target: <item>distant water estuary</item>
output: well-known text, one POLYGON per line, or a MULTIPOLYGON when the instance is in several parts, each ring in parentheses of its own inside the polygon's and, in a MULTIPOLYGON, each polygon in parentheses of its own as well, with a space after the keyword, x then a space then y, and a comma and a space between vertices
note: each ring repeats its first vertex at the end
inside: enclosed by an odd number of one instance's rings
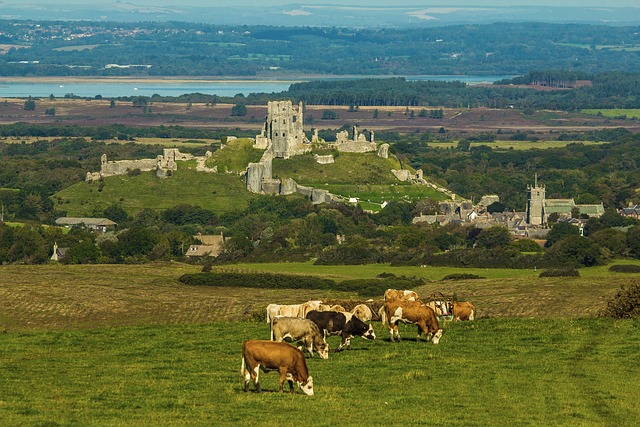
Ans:
MULTIPOLYGON (((156 94, 162 96, 178 96, 189 93, 199 93, 229 97, 239 94, 248 95, 252 93, 269 93, 286 91, 292 83, 314 80, 344 80, 364 77, 349 77, 332 77, 313 79, 287 80, 235 80, 231 81, 215 80, 190 81, 165 79, 161 80, 131 80, 112 81, 101 79, 86 79, 79 81, 66 78, 57 81, 53 78, 13 81, 0 79, 0 97, 8 98, 15 97, 46 97, 52 95, 56 97, 63 97, 68 94, 83 97, 95 97, 99 95, 105 98, 112 98, 134 96, 152 96, 156 94)), ((403 76, 409 81, 424 81, 428 80, 447 81, 461 81, 469 84, 488 83, 514 76, 464 76, 442 75, 421 75, 417 76, 403 76)), ((376 78, 385 78, 385 76, 376 76, 376 78)))

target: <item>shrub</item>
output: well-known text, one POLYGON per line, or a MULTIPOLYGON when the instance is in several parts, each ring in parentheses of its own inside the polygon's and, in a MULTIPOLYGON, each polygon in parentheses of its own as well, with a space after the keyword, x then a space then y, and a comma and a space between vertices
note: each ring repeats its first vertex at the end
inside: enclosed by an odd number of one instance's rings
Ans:
POLYGON ((640 317, 640 284, 633 284, 628 287, 622 286, 616 295, 608 302, 607 306, 599 315, 603 317, 609 317, 621 319, 625 318, 640 317))
POLYGON ((453 274, 450 274, 444 277, 442 280, 449 280, 453 281, 457 280, 478 279, 483 279, 484 277, 478 275, 467 273, 457 273, 453 274))
POLYGON ((640 273, 640 266, 638 265, 624 264, 620 264, 618 265, 614 265, 610 267, 609 266, 609 271, 615 272, 626 273, 640 273))
POLYGON ((580 277, 578 270, 569 267, 567 268, 554 268, 548 269, 540 273, 539 277, 580 277))

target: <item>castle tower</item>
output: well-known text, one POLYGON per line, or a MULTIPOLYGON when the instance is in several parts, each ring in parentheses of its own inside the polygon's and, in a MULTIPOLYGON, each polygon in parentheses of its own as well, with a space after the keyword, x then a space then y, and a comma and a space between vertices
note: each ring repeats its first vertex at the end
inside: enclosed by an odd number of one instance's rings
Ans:
POLYGON ((292 105, 291 101, 270 101, 268 104, 268 113, 265 125, 266 137, 271 141, 271 145, 274 157, 281 158, 286 158, 304 151, 303 142, 304 143, 302 102, 299 104, 297 109, 292 105))
POLYGON ((538 186, 537 179, 537 173, 535 176, 534 186, 528 186, 528 200, 527 204, 526 221, 529 225, 541 226, 546 225, 546 221, 544 209, 545 197, 545 186, 538 186))

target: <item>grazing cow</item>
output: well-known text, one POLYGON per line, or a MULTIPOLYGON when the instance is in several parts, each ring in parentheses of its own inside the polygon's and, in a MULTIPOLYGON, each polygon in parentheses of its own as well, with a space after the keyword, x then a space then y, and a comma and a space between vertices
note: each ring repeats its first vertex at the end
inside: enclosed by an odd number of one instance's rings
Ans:
POLYGON ((241 375, 244 380, 244 392, 248 391, 250 380, 253 380, 256 392, 260 393, 259 374, 260 368, 264 373, 275 370, 280 373, 279 384, 279 391, 282 392, 285 379, 289 382, 290 392, 294 392, 293 380, 297 383, 303 393, 310 396, 314 395, 313 386, 313 379, 309 374, 304 355, 302 351, 286 343, 261 340, 247 340, 243 342, 242 354, 241 375))
POLYGON ((440 329, 435 312, 428 306, 416 301, 393 301, 385 302, 384 306, 386 315, 389 321, 389 326, 390 340, 394 342, 394 333, 399 342, 401 340, 398 330, 398 322, 411 323, 418 325, 417 341, 420 342, 420 334, 423 333, 427 341, 432 340, 434 344, 438 344, 439 340, 442 335, 442 329, 440 329))
POLYGON ((282 317, 280 316, 273 319, 271 325, 271 340, 280 342, 288 338, 293 342, 301 342, 303 346, 298 349, 306 348, 312 358, 313 356, 313 349, 317 351, 321 359, 328 359, 329 353, 329 346, 326 342, 321 332, 315 323, 309 320, 296 317, 282 317))
MULTIPOLYGON (((316 310, 319 311, 330 311, 332 307, 326 304, 320 304, 316 310)), ((305 316, 306 318, 306 315, 305 316)))
POLYGON ((384 294, 384 300, 387 301, 403 300, 414 301, 421 301, 418 295, 415 291, 409 290, 403 290, 387 289, 384 294))
POLYGON ((304 318, 305 318, 307 313, 312 310, 317 310, 322 303, 322 301, 316 300, 311 300, 301 304, 300 310, 297 317, 304 318))
POLYGON ((372 319, 373 315, 371 309, 365 304, 357 304, 351 312, 356 317, 364 322, 370 322, 372 319))
POLYGON ((330 308, 331 311, 346 312, 348 311, 341 305, 337 304, 336 305, 332 305, 330 308))
POLYGON ((475 319, 475 309, 472 303, 468 302, 453 302, 451 311, 455 321, 467 320, 471 320, 471 321, 475 319))
POLYGON ((277 304, 268 304, 266 311, 266 322, 271 324, 271 320, 277 316, 300 317, 301 307, 302 309, 302 304, 285 305, 277 304))
POLYGON ((433 300, 427 303, 430 308, 434 310, 434 311, 438 317, 446 316, 450 316, 451 309, 450 308, 451 303, 447 301, 443 300, 433 300))
POLYGON ((336 349, 336 353, 344 348, 350 346, 350 339, 354 336, 360 336, 366 339, 375 339, 375 333, 371 325, 366 324, 350 313, 346 312, 329 311, 321 312, 314 310, 308 313, 307 318, 315 323, 319 329, 324 331, 325 335, 340 335, 342 339, 340 346, 336 349))

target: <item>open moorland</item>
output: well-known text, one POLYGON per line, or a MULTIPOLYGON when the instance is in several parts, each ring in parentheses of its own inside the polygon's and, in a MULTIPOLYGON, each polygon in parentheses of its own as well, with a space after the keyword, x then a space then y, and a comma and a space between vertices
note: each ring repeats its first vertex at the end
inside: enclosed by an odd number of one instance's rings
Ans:
MULTIPOLYGON (((259 318, 268 302, 296 302, 312 298, 350 300, 357 296, 335 292, 301 290, 219 289, 178 284, 180 274, 198 271, 198 267, 175 263, 138 265, 46 266, 4 265, 0 270, 0 321, 5 333, 0 336, 0 350, 3 360, 0 370, 0 417, 5 425, 274 425, 298 425, 302 413, 310 425, 404 425, 427 424, 441 426, 498 425, 607 425, 632 426, 639 417, 640 381, 637 347, 640 343, 640 329, 637 321, 593 318, 622 284, 638 283, 638 275, 615 275, 603 267, 581 270, 582 278, 540 279, 534 271, 482 270, 487 279, 449 283, 441 281, 442 276, 461 269, 395 268, 387 266, 317 267, 310 264, 283 264, 281 270, 333 278, 371 276, 383 271, 424 277, 426 284, 416 289, 423 296, 435 291, 452 292, 477 304, 479 315, 475 322, 441 322, 444 334, 439 345, 414 341, 415 327, 402 326, 403 343, 391 343, 379 322, 373 322, 378 338, 374 341, 352 340, 352 350, 331 354, 329 360, 306 359, 315 387, 315 397, 277 393, 277 374, 261 374, 262 394, 243 393, 239 374, 241 342, 249 338, 268 338, 268 325, 259 318)), ((237 265, 240 270, 277 270, 274 265, 237 265)), ((337 347, 338 337, 329 337, 330 346, 337 347)))
MULTIPOLYGON (((305 110, 305 128, 336 129, 346 124, 357 124, 361 128, 377 131, 385 130, 402 132, 421 131, 437 133, 441 127, 458 134, 502 131, 506 133, 518 131, 534 133, 541 139, 556 139, 560 133, 583 131, 606 128, 625 127, 634 132, 640 131, 640 123, 608 117, 579 113, 540 111, 527 115, 516 109, 466 108, 446 108, 442 119, 419 116, 422 107, 367 107, 361 107, 355 111, 350 111, 348 106, 306 105, 305 110), (322 119, 325 110, 336 112, 337 118, 328 120, 322 119)), ((247 114, 243 116, 231 116, 232 104, 221 104, 166 102, 150 102, 146 108, 134 107, 132 101, 116 101, 115 106, 110 109, 110 101, 105 99, 37 99, 35 112, 24 110, 24 99, 13 99, 9 98, 0 103, 0 124, 22 122, 41 124, 75 124, 85 126, 97 126, 115 124, 131 126, 184 126, 207 129, 214 128, 225 128, 231 132, 237 128, 259 131, 267 114, 266 105, 247 105, 247 114), (50 108, 55 108, 55 116, 44 114, 50 108)))

